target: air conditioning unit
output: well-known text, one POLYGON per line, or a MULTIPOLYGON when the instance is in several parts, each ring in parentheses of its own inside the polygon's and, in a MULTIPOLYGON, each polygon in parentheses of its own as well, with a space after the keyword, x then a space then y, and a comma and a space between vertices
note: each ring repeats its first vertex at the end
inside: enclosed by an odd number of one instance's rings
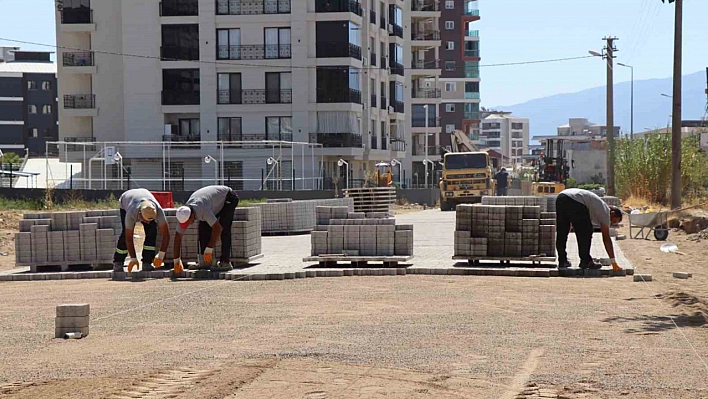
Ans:
POLYGON ((369 62, 368 57, 363 57, 363 64, 364 66, 368 66, 369 64, 369 62))
POLYGON ((388 24, 388 33, 393 34, 394 31, 393 24, 388 24))
POLYGON ((389 114, 393 114, 395 111, 393 106, 389 106, 388 109, 389 114))

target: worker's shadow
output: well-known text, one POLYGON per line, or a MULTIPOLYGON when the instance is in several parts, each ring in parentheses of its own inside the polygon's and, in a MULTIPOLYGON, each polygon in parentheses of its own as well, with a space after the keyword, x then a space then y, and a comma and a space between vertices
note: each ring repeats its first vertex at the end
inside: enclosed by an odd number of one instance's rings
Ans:
POLYGON ((697 328, 706 325, 708 321, 704 313, 697 311, 692 314, 683 314, 666 316, 644 315, 632 317, 612 317, 601 320, 607 323, 629 323, 634 324, 639 323, 640 327, 634 327, 626 328, 624 332, 633 334, 652 333, 658 333, 673 329, 677 327, 697 328))

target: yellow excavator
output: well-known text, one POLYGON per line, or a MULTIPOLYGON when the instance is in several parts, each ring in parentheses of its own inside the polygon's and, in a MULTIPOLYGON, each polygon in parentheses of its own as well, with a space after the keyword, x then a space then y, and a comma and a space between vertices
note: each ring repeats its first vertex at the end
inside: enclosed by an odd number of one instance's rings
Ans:
POLYGON ((439 182, 441 210, 446 211, 454 210, 457 204, 466 203, 481 203, 481 197, 487 195, 493 195, 492 170, 489 155, 487 151, 480 150, 467 136, 463 131, 456 130, 451 134, 452 150, 444 154, 442 178, 439 182))
POLYGON ((381 162, 376 164, 376 187, 388 187, 392 186, 393 182, 393 168, 391 163, 385 162, 381 162))

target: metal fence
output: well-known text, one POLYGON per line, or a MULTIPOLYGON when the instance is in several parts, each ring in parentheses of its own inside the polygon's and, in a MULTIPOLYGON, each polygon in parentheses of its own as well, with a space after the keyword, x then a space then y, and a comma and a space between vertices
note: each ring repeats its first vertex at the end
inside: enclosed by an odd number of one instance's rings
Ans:
POLYGON ((317 144, 280 141, 222 141, 216 142, 192 141, 136 142, 48 142, 46 146, 46 171, 47 187, 62 189, 105 189, 122 190, 136 188, 171 191, 193 190, 212 184, 223 184, 238 190, 315 190, 323 187, 321 145, 317 144))

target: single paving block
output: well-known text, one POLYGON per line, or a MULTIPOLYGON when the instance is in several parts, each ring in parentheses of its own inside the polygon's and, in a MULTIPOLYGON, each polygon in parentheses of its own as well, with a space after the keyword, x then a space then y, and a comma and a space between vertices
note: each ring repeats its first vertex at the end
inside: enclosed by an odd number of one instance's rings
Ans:
POLYGON ((673 277, 679 279, 685 279, 692 278, 692 273, 682 272, 673 272, 673 277))
POLYGON ((652 275, 648 274, 634 274, 633 279, 634 282, 640 282, 644 281, 647 282, 652 281, 652 275))
POLYGON ((84 317, 90 315, 90 304, 63 304, 56 306, 56 317, 84 317))
POLYGON ((89 326, 90 316, 84 316, 80 317, 55 317, 55 328, 81 328, 89 326))

